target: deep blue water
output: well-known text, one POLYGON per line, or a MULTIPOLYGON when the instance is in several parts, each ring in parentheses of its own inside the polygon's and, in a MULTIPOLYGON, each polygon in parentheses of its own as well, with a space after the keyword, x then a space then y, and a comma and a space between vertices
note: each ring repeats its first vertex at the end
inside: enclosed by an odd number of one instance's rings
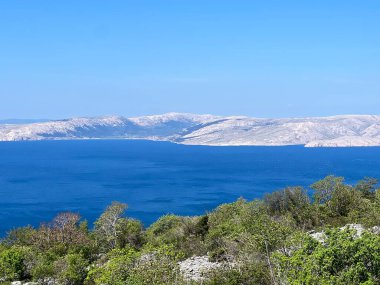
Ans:
POLYGON ((37 225, 43 221, 48 221, 61 211, 71 211, 78 212, 92 223, 109 203, 115 200, 129 204, 128 215, 140 219, 147 225, 162 215, 168 213, 187 215, 197 215, 212 209, 221 203, 234 201, 241 196, 247 199, 262 197, 264 193, 294 185, 308 186, 315 181, 329 174, 345 176, 347 182, 354 183, 366 176, 380 178, 380 148, 305 148, 297 146, 285 147, 216 147, 179 145, 163 142, 112 140, 84 141, 0 142, 0 236, 11 228, 28 224, 37 225))

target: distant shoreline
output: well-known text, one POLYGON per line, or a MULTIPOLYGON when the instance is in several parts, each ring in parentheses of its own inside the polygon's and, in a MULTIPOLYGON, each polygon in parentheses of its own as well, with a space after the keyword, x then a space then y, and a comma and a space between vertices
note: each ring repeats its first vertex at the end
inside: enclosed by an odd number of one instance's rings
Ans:
POLYGON ((142 138, 125 138, 112 137, 108 138, 62 138, 30 140, 0 141, 0 144, 5 143, 17 143, 40 142, 53 142, 76 141, 137 141, 158 142, 162 142, 169 143, 177 145, 193 147, 213 147, 222 148, 226 147, 230 148, 232 147, 236 148, 253 147, 271 148, 292 147, 298 147, 314 149, 316 148, 323 149, 330 149, 337 148, 335 149, 354 148, 380 148, 380 145, 369 145, 335 146, 307 146, 303 144, 276 145, 235 145, 209 144, 186 144, 173 141, 165 140, 158 140, 142 138))

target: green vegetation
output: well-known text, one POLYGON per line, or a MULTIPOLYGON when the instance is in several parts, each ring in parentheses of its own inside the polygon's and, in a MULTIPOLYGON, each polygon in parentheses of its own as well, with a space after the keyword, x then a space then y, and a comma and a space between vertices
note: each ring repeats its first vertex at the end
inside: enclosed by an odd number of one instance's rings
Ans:
POLYGON ((95 222, 93 229, 75 213, 61 213, 50 222, 35 228, 29 226, 12 230, 0 243, 0 284, 9 284, 13 280, 33 281, 43 284, 79 285, 170 284, 210 284, 260 284, 264 285, 297 284, 361 284, 365 285, 380 284, 380 234, 371 227, 380 226, 380 190, 375 179, 367 178, 353 186, 345 184, 342 177, 329 176, 313 184, 310 189, 291 187, 266 195, 262 200, 248 201, 240 199, 233 203, 221 205, 206 215, 195 217, 168 215, 162 217, 145 230, 141 222, 124 216, 128 206, 114 201, 95 222), (210 263, 219 265, 202 273, 203 278, 190 280, 180 269, 179 262, 194 256, 208 256, 210 263), (368 229, 360 233, 346 224, 360 224, 368 229), (323 239, 319 241, 310 235, 311 230, 321 232, 323 239))

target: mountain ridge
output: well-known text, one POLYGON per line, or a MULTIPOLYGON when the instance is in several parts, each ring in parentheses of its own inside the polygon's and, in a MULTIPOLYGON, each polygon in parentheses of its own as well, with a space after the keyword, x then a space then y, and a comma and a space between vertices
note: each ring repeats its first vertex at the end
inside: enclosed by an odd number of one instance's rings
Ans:
POLYGON ((340 115, 325 117, 286 118, 253 118, 245 116, 216 116, 208 114, 202 115, 187 113, 167 113, 160 115, 153 115, 127 118, 122 116, 82 117, 23 124, 0 124, 0 141, 43 140, 88 139, 140 139, 170 141, 175 143, 193 145, 234 146, 241 146, 246 145, 261 146, 302 145, 306 147, 337 147, 360 146, 380 146, 380 115, 340 115))

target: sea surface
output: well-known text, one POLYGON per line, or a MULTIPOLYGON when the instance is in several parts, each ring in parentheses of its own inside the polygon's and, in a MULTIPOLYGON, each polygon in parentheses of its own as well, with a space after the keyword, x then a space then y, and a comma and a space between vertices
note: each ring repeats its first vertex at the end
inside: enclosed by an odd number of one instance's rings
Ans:
POLYGON ((132 140, 80 140, 70 141, 0 142, 0 236, 4 236, 7 231, 15 227, 29 225, 38 226, 41 222, 50 220, 58 213, 64 211, 78 212, 91 224, 112 201, 120 201, 128 204, 127 216, 142 220, 146 226, 164 214, 195 215, 203 214, 222 203, 231 202, 240 197, 250 200, 261 197, 266 193, 286 187, 299 185, 307 187, 314 182, 330 174, 344 176, 347 183, 354 183, 366 176, 380 178, 380 148, 305 148, 300 146, 278 147, 218 147, 177 145, 173 143, 132 140))

